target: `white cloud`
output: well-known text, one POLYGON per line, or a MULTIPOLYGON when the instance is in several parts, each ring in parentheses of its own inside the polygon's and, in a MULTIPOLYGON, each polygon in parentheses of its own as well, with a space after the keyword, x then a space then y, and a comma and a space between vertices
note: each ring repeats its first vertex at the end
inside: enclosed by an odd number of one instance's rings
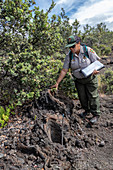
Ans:
MULTIPOLYGON (((106 21, 111 22, 113 22, 113 16, 110 16, 110 17, 106 19, 106 21)), ((113 15, 113 14, 112 13, 112 15, 113 15)))
POLYGON ((70 1, 68 0, 58 0, 57 5, 60 4, 66 4, 70 1))
MULTIPOLYGON (((75 18, 83 24, 86 24, 87 21, 90 21, 91 23, 91 17, 93 20, 94 23, 94 18, 99 20, 99 18, 101 19, 100 22, 103 22, 107 21, 112 22, 113 20, 113 3, 112 3, 113 1, 111 0, 101 0, 99 3, 99 1, 95 3, 95 1, 93 0, 90 1, 84 4, 84 6, 80 7, 76 13, 69 17, 71 18, 70 21, 71 22, 72 22, 76 19, 75 18), (105 21, 104 20, 105 18, 105 21)), ((96 20, 95 21, 96 23, 96 20)), ((90 23, 89 24, 90 26, 90 23)))
MULTIPOLYGON (((106 24, 108 27, 108 28, 113 30, 113 28, 111 27, 113 24, 113 0, 77 0, 55 0, 53 1, 57 4, 56 5, 52 11, 49 15, 50 18, 52 15, 53 14, 59 15, 61 12, 61 8, 65 8, 64 9, 66 13, 70 19, 70 23, 74 22, 75 18, 76 19, 80 22, 80 25, 84 25, 88 24, 91 26, 97 25, 97 24, 102 22, 106 24)), ((48 10, 52 2, 52 0, 40 0, 42 1, 36 0, 37 1, 37 5, 46 12, 47 8, 48 10)))

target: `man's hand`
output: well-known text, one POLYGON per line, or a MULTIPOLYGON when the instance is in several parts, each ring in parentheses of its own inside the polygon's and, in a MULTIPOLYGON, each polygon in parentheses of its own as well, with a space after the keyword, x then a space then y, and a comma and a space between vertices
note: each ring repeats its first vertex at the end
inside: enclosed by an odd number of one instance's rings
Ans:
POLYGON ((58 79, 57 80, 56 84, 50 87, 51 88, 56 88, 57 91, 58 89, 59 84, 65 76, 68 70, 69 69, 62 69, 58 79))
POLYGON ((95 75, 99 73, 99 72, 100 71, 94 70, 92 74, 93 75, 95 75))
POLYGON ((56 84, 51 86, 50 88, 56 88, 57 91, 58 89, 58 85, 59 85, 56 81, 56 84))

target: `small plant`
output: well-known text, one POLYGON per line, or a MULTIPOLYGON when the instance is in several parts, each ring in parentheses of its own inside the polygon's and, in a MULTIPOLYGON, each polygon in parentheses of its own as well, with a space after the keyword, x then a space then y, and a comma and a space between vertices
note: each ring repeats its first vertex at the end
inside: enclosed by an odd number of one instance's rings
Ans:
POLYGON ((9 121, 9 118, 10 114, 16 114, 11 110, 14 110, 14 106, 12 105, 10 105, 5 108, 2 106, 0 106, 0 126, 1 128, 6 126, 8 121, 9 121))
POLYGON ((36 120, 37 116, 35 114, 34 120, 36 120))

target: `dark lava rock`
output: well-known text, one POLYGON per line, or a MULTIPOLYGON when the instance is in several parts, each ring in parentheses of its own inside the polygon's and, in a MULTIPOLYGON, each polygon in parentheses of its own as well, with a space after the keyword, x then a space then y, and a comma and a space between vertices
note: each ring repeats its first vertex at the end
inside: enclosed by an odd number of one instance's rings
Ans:
POLYGON ((68 98, 63 94, 57 94, 54 96, 48 92, 43 92, 41 98, 35 103, 28 105, 23 106, 21 113, 21 115, 15 115, 15 120, 11 119, 9 125, 0 130, 0 169, 11 170, 21 169, 24 170, 53 170, 57 169, 61 170, 80 170, 101 168, 102 169, 110 169, 113 165, 113 127, 112 129, 113 115, 110 111, 110 106, 112 102, 112 96, 106 97, 100 97, 101 105, 101 116, 98 122, 98 125, 90 127, 86 126, 89 120, 88 118, 84 119, 80 119, 79 115, 83 110, 81 109, 80 104, 78 100, 73 101, 68 98), (103 142, 107 140, 107 144, 103 142), (64 117, 62 116, 64 113, 64 117))

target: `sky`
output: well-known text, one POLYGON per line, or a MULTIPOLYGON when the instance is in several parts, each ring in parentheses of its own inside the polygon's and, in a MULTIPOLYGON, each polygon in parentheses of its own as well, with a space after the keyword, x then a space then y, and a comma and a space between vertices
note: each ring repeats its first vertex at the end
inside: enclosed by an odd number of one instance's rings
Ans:
MULTIPOLYGON (((108 29, 113 31, 113 0, 54 0, 54 1, 56 4, 54 8, 51 12, 51 16, 53 14, 59 15, 61 12, 61 8, 64 8, 66 14, 70 19, 70 23, 74 22, 75 18, 76 19, 80 22, 81 28, 87 24, 91 26, 95 26, 100 23, 102 22, 105 23, 108 29)), ((52 0, 35 0, 36 4, 36 6, 39 6, 40 10, 42 9, 46 12, 49 8, 52 2, 52 0)))

